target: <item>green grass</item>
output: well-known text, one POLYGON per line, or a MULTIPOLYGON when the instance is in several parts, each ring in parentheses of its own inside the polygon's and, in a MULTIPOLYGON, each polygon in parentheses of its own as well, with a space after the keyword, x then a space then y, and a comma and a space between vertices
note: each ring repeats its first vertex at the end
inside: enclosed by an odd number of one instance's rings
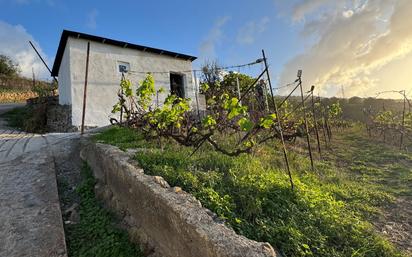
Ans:
MULTIPOLYGON (((77 193, 80 198, 79 210, 80 216, 80 223, 66 226, 66 238, 68 249, 69 257, 139 257, 143 256, 138 246, 129 242, 127 233, 116 226, 116 221, 113 215, 103 208, 100 203, 95 199, 94 189, 95 181, 90 169, 87 165, 83 165, 82 172, 83 181, 77 189, 77 193)), ((66 196, 66 200, 71 198, 66 196)))
POLYGON ((99 141, 107 143, 111 142, 109 143, 118 147, 123 150, 134 148, 141 148, 146 147, 149 145, 144 139, 142 135, 135 133, 132 129, 128 128, 124 128, 120 129, 117 127, 113 127, 108 129, 103 133, 96 135, 94 138, 95 141, 99 141))
POLYGON ((24 131, 34 133, 47 133, 47 106, 44 104, 40 104, 35 106, 28 106, 18 107, 11 110, 1 115, 5 118, 8 126, 24 131))
POLYGON ((7 120, 8 126, 19 129, 23 129, 25 120, 30 116, 30 113, 27 107, 17 107, 1 115, 7 120))
MULTIPOLYGON (((381 146, 364 146, 364 152, 360 155, 356 150, 360 145, 353 146, 349 149, 334 150, 326 160, 316 162, 316 173, 310 172, 310 164, 306 157, 291 151, 290 156, 296 188, 293 192, 283 168, 282 154, 275 146, 267 145, 259 147, 253 154, 230 157, 217 153, 205 145, 193 157, 188 157, 193 149, 180 146, 172 142, 166 143, 163 151, 156 147, 156 142, 147 142, 140 136, 128 129, 113 127, 96 137, 97 141, 113 144, 125 149, 129 147, 148 147, 148 151, 136 153, 135 158, 147 174, 163 176, 173 186, 180 186, 200 200, 205 207, 213 211, 238 233, 255 240, 268 242, 279 249, 285 256, 318 256, 351 257, 360 256, 369 257, 402 256, 400 252, 391 244, 376 232, 369 221, 380 214, 382 207, 392 202, 399 193, 405 193, 407 185, 401 190, 387 188, 379 183, 387 178, 386 170, 391 168, 387 162, 395 158, 411 158, 395 151, 382 151, 381 146), (337 162, 354 163, 343 167, 337 167, 337 162)), ((410 171, 398 172, 407 168, 399 164, 393 173, 401 173, 399 180, 410 179, 410 171)), ((348 144, 357 138, 340 138, 348 144)))
POLYGON ((328 158, 336 162, 340 160, 344 162, 351 175, 356 177, 354 179, 362 181, 364 185, 377 187, 382 191, 387 193, 395 197, 404 196, 412 197, 412 155, 398 150, 397 147, 393 147, 389 146, 385 143, 378 141, 377 138, 368 138, 361 129, 356 128, 350 133, 345 133, 336 139, 335 147, 328 158))

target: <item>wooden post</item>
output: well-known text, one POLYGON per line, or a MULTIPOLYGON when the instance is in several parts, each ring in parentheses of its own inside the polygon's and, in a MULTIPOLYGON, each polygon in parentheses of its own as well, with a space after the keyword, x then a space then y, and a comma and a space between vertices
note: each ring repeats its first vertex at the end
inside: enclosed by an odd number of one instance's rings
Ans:
POLYGON ((400 144, 400 150, 402 150, 403 140, 404 126, 405 122, 405 118, 406 102, 406 93, 404 89, 403 91, 403 98, 404 96, 403 104, 402 121, 401 129, 400 144))
POLYGON ((36 83, 34 69, 32 66, 32 84, 33 90, 34 90, 36 83))
POLYGON ((311 168, 313 172, 314 171, 314 167, 313 160, 312 151, 310 142, 310 138, 307 120, 306 114, 305 103, 303 92, 303 88, 301 79, 301 75, 299 71, 298 74, 299 85, 301 94, 301 103, 303 110, 304 119, 306 135, 307 140, 308 150, 311 164, 311 168))
POLYGON ((194 83, 195 81, 194 89, 195 93, 196 105, 198 118, 200 121, 200 115, 199 104, 198 93, 199 89, 198 85, 197 76, 196 70, 192 71, 194 72, 194 83))
POLYGON ((283 136, 282 124, 276 102, 274 96, 271 82, 267 63, 264 50, 262 50, 263 60, 264 58, 265 69, 267 74, 268 82, 272 99, 279 128, 279 132, 281 139, 282 146, 285 162, 286 167, 288 174, 292 190, 294 189, 294 185, 290 169, 286 147, 285 142, 283 136))
POLYGON ((329 144, 330 144, 332 135, 330 125, 329 127, 328 116, 328 108, 324 108, 323 110, 323 114, 324 122, 326 128, 327 136, 329 144))
POLYGON ((314 126, 316 135, 318 151, 321 158, 321 149, 319 136, 318 127, 316 116, 315 108, 314 97, 314 86, 312 86, 311 90, 311 94, 312 112, 314 122, 314 126))
POLYGON ((319 94, 318 97, 318 101, 320 105, 321 111, 321 116, 323 117, 322 122, 322 126, 323 136, 326 148, 328 149, 328 144, 326 134, 326 127, 325 123, 324 114, 323 116, 324 111, 323 109, 321 99, 319 94))
POLYGON ((268 98, 268 94, 267 85, 268 84, 264 83, 264 90, 265 106, 265 110, 267 114, 269 111, 268 98))
POLYGON ((85 76, 85 83, 84 87, 83 104, 82 117, 81 130, 81 134, 85 133, 84 132, 84 126, 85 118, 86 106, 87 94, 88 76, 89 57, 90 51, 90 42, 88 42, 87 45, 86 63, 85 76))
MULTIPOLYGON (((121 104, 120 113, 119 124, 121 126, 122 126, 123 120, 123 116, 124 104, 125 104, 122 99, 121 104)), ((125 79, 124 72, 122 72, 121 78, 121 82, 122 84, 125 79)), ((123 100, 124 91, 123 93, 123 88, 122 85, 120 89, 120 93, 122 97, 123 100)))
MULTIPOLYGON (((239 82, 239 72, 236 76, 236 82, 238 95, 238 99, 241 99, 241 94, 239 82)), ((239 100, 239 103, 242 104, 242 102, 243 101, 239 100)))

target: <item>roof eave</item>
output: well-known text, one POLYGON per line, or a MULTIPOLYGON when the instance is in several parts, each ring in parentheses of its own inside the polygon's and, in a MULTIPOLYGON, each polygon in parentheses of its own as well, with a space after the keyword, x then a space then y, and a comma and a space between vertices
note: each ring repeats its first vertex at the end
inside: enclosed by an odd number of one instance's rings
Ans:
POLYGON ((60 40, 55 59, 52 69, 51 75, 57 77, 59 71, 65 48, 67 44, 68 37, 80 38, 96 42, 127 48, 148 52, 161 55, 164 55, 192 62, 197 59, 197 57, 179 53, 169 51, 150 47, 128 43, 126 42, 110 39, 88 34, 72 31, 67 30, 63 30, 60 40))

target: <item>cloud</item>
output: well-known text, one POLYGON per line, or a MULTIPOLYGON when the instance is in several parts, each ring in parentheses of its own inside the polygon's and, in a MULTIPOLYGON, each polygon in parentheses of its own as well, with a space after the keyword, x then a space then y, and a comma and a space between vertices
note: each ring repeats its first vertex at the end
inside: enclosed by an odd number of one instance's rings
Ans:
POLYGON ((216 58, 216 53, 215 49, 217 44, 219 44, 222 38, 223 32, 223 26, 230 20, 230 16, 225 16, 216 20, 213 26, 206 37, 201 43, 200 46, 200 59, 211 59, 216 58))
POLYGON ((345 18, 349 18, 352 17, 353 13, 354 14, 353 10, 346 10, 345 11, 344 10, 342 14, 345 18))
MULTIPOLYGON (((280 77, 281 84, 294 80, 297 69, 303 69, 303 78, 307 87, 314 83, 323 95, 333 96, 342 85, 345 90, 345 96, 367 96, 374 95, 378 90, 394 89, 399 90, 410 86, 400 82, 410 81, 410 75, 404 72, 406 60, 412 55, 412 37, 410 13, 412 9, 412 1, 406 0, 377 0, 373 1, 341 1, 339 5, 334 5, 334 11, 321 11, 327 3, 315 6, 320 14, 314 17, 310 17, 303 23, 302 38, 314 37, 316 42, 302 53, 292 58, 284 67, 280 77), (388 72, 389 68, 392 72, 388 72)), ((315 7, 302 8, 301 14, 308 14, 309 10, 313 12, 315 7)))
POLYGON ((28 77, 32 77, 32 68, 37 77, 44 78, 49 78, 50 74, 45 67, 37 55, 29 44, 29 40, 34 44, 39 52, 45 60, 49 63, 47 57, 40 47, 38 43, 34 39, 26 30, 23 26, 19 25, 12 25, 2 21, 0 21, 0 54, 6 55, 10 57, 19 64, 21 71, 21 75, 28 77))
POLYGON ((270 20, 268 17, 264 17, 258 21, 251 21, 247 23, 242 27, 239 30, 237 35, 237 39, 236 39, 239 44, 253 44, 255 41, 256 37, 257 37, 265 31, 270 20))
POLYGON ((292 17, 294 21, 298 21, 303 20, 305 16, 315 11, 326 4, 330 3, 330 0, 304 0, 304 1, 300 3, 295 5, 293 9, 292 17))
POLYGON ((95 29, 97 28, 97 24, 96 21, 98 14, 99 16, 99 11, 95 8, 93 8, 87 15, 87 19, 86 26, 90 29, 95 29))

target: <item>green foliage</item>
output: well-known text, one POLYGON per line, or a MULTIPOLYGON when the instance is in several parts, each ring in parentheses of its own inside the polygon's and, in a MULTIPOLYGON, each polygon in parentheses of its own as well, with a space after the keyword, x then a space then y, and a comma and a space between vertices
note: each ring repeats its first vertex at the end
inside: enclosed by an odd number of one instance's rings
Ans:
POLYGON ((122 79, 121 82, 120 86, 124 93, 126 97, 132 97, 133 95, 133 91, 131 81, 127 79, 122 79))
POLYGON ((154 111, 147 113, 147 118, 151 126, 154 126, 159 129, 167 129, 171 127, 180 128, 186 114, 189 110, 189 100, 187 99, 180 98, 174 95, 169 95, 166 99, 163 105, 154 109, 154 111))
POLYGON ((46 116, 47 106, 44 102, 33 106, 29 106, 19 107, 9 111, 2 115, 7 120, 8 126, 16 128, 27 132, 36 133, 43 133, 47 132, 46 120, 46 116))
POLYGON ((17 76, 20 72, 20 69, 18 64, 14 62, 11 58, 5 55, 0 55, 0 75, 1 75, 9 77, 17 76))
POLYGON ((334 103, 329 106, 329 117, 332 119, 336 119, 341 117, 342 113, 342 109, 339 101, 335 103, 334 103))
POLYGON ((113 126, 106 130, 104 133, 98 134, 94 137, 95 142, 104 142, 106 143, 111 142, 109 143, 118 147, 123 150, 131 148, 140 148, 150 146, 150 143, 146 142, 143 135, 138 133, 135 133, 132 129, 128 128, 122 128, 117 126, 113 126))
POLYGON ((394 114, 390 111, 380 111, 382 112, 378 112, 378 113, 375 117, 374 121, 381 126, 389 126, 394 124, 395 123, 394 118, 395 120, 394 114))
POLYGON ((275 115, 271 114, 262 120, 263 126, 259 123, 252 120, 248 112, 248 107, 242 104, 238 98, 232 97, 227 93, 219 95, 212 95, 208 102, 210 111, 202 120, 195 118, 190 111, 190 99, 184 99, 170 94, 165 100, 163 105, 152 106, 153 98, 155 94, 155 87, 153 78, 149 73, 145 80, 140 83, 136 91, 136 96, 134 96, 131 83, 128 79, 122 78, 118 95, 120 100, 113 106, 112 113, 114 114, 119 112, 127 117, 126 126, 135 128, 150 138, 156 137, 171 138, 183 145, 196 147, 206 142, 213 146, 216 150, 229 155, 238 155, 241 153, 250 151, 254 146, 258 144, 274 138, 278 136, 278 132, 273 125, 275 115), (234 133, 238 132, 246 134, 241 140, 231 146, 234 150, 223 148, 219 142, 214 140, 213 137, 220 136, 223 132, 234 133), (266 130, 264 134, 262 130, 266 130))
POLYGON ((141 108, 142 107, 145 110, 147 110, 152 101, 152 99, 155 95, 156 93, 154 83, 154 79, 152 75, 148 74, 146 78, 142 81, 136 91, 137 98, 137 102, 141 108))
MULTIPOLYGON (((245 74, 232 72, 224 76, 221 82, 221 86, 224 91, 230 95, 234 96, 238 96, 239 92, 238 91, 237 84, 239 81, 239 87, 241 95, 252 85, 255 79, 245 74)), ((243 102, 247 102, 248 104, 252 102, 256 102, 256 98, 254 94, 250 94, 245 96, 242 100, 243 102)))
MULTIPOLYGON (((280 170, 266 169, 259 160, 249 156, 244 156, 235 158, 229 162, 229 167, 219 166, 223 158, 207 151, 208 158, 215 160, 217 168, 210 170, 203 157, 199 157, 189 160, 185 157, 189 154, 183 149, 173 151, 144 153, 136 154, 136 158, 148 174, 163 176, 172 185, 181 186, 199 199, 204 206, 212 210, 238 232, 250 238, 261 241, 267 241, 279 248, 287 256, 397 256, 396 251, 386 242, 374 233, 370 224, 361 220, 355 212, 349 210, 343 201, 337 200, 320 185, 306 184, 304 179, 295 181, 297 189, 295 192, 290 191, 287 178, 280 170)), ((226 159, 223 165, 227 165, 226 159)))
POLYGON ((209 87, 210 86, 206 83, 202 83, 200 86, 200 93, 204 94, 208 91, 209 87))
POLYGON ((113 107, 111 113, 115 114, 116 113, 120 112, 122 107, 121 103, 119 102, 117 102, 113 107))
MULTIPOLYGON (((138 152, 134 157, 147 174, 163 176, 172 186, 180 186, 201 201, 202 205, 214 212, 238 233, 255 240, 268 242, 279 249, 285 256, 328 256, 341 257, 345 256, 380 257, 389 257, 401 256, 390 243, 375 233, 373 227, 365 219, 378 213, 378 207, 393 200, 390 193, 373 180, 385 175, 383 171, 377 172, 380 166, 374 152, 359 158, 377 163, 376 167, 358 175, 358 167, 347 170, 338 169, 330 162, 315 162, 320 175, 309 172, 310 164, 306 158, 292 152, 290 153, 295 179, 296 190, 290 191, 288 178, 281 169, 282 155, 271 145, 259 145, 254 155, 242 155, 235 157, 229 157, 214 151, 210 147, 204 146, 195 155, 188 159, 192 149, 168 142, 162 152, 152 143, 150 151, 138 152)), ((352 162, 353 156, 341 155, 337 161, 341 162, 345 160, 352 162)), ((357 138, 353 138, 353 143, 362 142, 357 138)), ((348 146, 340 152, 347 154, 348 146)), ((384 152, 379 146, 373 150, 384 152)), ((230 137, 225 137, 223 141, 230 141, 230 137)), ((353 148, 353 155, 358 152, 353 148)), ((391 155, 385 158, 395 158, 391 155)))
POLYGON ((134 257, 132 256, 140 257, 144 255, 136 245, 129 242, 127 233, 114 225, 114 219, 112 215, 102 207, 95 197, 94 190, 95 181, 90 169, 86 164, 82 169, 83 180, 77 191, 80 197, 80 223, 66 226, 66 237, 69 256, 74 257, 134 257))
POLYGON ((35 83, 32 88, 32 91, 36 93, 36 95, 40 98, 46 98, 54 95, 54 94, 57 89, 57 83, 50 84, 46 83, 35 83))
POLYGON ((207 115, 203 118, 202 123, 205 128, 210 128, 214 129, 213 128, 217 123, 215 119, 210 115, 207 115))
POLYGON ((260 119, 260 123, 259 125, 266 129, 268 129, 274 125, 276 121, 276 114, 270 114, 265 117, 260 119))
POLYGON ((29 116, 29 109, 26 107, 17 107, 19 108, 15 108, 1 115, 6 119, 8 126, 19 129, 24 129, 24 125, 25 121, 29 116))
POLYGON ((228 119, 231 120, 241 115, 244 116, 247 112, 247 107, 242 105, 239 100, 235 97, 229 97, 229 95, 228 94, 224 94, 221 96, 222 102, 222 108, 228 112, 228 119))
POLYGON ((245 117, 243 117, 239 119, 238 124, 241 130, 242 131, 247 132, 252 130, 254 126, 254 123, 245 117))
MULTIPOLYGON (((202 67, 202 76, 200 86, 201 93, 205 95, 206 100, 208 104, 214 102, 214 96, 220 96, 226 94, 230 96, 234 96, 238 97, 240 89, 240 94, 243 95, 246 91, 253 83, 255 79, 245 74, 235 72, 231 72, 227 74, 223 75, 221 68, 217 62, 207 62, 202 67), (238 82, 239 84, 239 91, 238 88, 238 82)), ((249 108, 254 104, 258 103, 254 94, 247 94, 242 99, 243 105, 249 108)))
POLYGON ((412 112, 407 112, 409 113, 405 114, 405 127, 409 128, 407 129, 412 129, 412 112))

